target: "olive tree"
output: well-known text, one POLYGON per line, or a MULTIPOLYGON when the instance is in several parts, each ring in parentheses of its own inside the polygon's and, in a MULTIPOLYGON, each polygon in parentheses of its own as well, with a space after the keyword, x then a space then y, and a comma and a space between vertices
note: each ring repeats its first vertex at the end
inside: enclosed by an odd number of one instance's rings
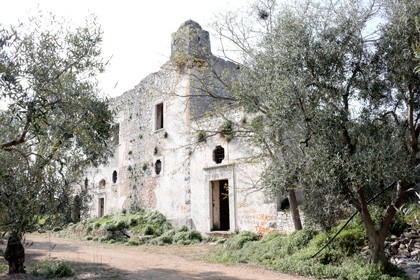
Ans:
POLYGON ((94 18, 87 19, 85 26, 74 28, 54 17, 44 14, 40 17, 31 19, 31 23, 2 29, 0 35, 0 102, 3 106, 0 111, 0 208, 1 214, 0 229, 9 234, 5 257, 9 264, 9 273, 24 273, 24 249, 21 242, 24 234, 33 229, 39 215, 58 212, 60 205, 59 199, 70 192, 72 185, 87 165, 98 164, 104 160, 108 151, 107 141, 110 136, 112 115, 105 100, 100 96, 95 76, 104 70, 105 63, 101 57, 102 32, 94 18))
MULTIPOLYGON (((281 116, 275 116, 271 110, 275 108, 284 109, 282 97, 287 95, 280 94, 284 85, 280 82, 278 70, 281 62, 274 59, 274 52, 278 49, 275 43, 266 39, 274 32, 282 7, 274 0, 263 0, 256 3, 244 11, 236 11, 223 15, 219 15, 213 25, 215 33, 222 43, 221 50, 224 56, 238 65, 239 73, 239 79, 230 85, 229 91, 234 99, 249 115, 248 121, 236 125, 239 134, 251 140, 255 146, 260 148, 261 154, 255 156, 260 160, 266 160, 268 167, 262 174, 262 186, 270 196, 288 196, 295 230, 302 230, 302 225, 295 190, 299 185, 299 180, 296 176, 299 171, 299 163, 301 150, 291 143, 296 140, 296 133, 301 133, 301 128, 297 127, 295 133, 285 130, 285 119, 281 116), (280 174, 277 165, 282 165, 289 170, 280 174)), ((287 110, 280 111, 286 116, 291 116, 287 110)), ((300 45, 298 40, 295 45, 300 45)))
MULTIPOLYGON (((414 46, 415 58, 416 56, 417 61, 420 61, 420 41, 418 40, 414 46)), ((420 37, 420 26, 419 17, 417 17, 415 18, 417 31, 420 37)), ((415 67, 415 72, 418 73, 420 72, 420 65, 417 65, 416 69, 415 67)))
MULTIPOLYGON (((420 131, 418 108, 419 78, 413 71, 416 65, 412 46, 418 39, 413 18, 420 12, 419 2, 410 0, 356 1, 339 0, 334 2, 320 1, 301 1, 294 4, 283 4, 274 12, 259 8, 259 20, 269 20, 269 27, 257 43, 247 49, 236 91, 239 103, 249 112, 257 116, 253 123, 255 134, 272 158, 271 165, 263 175, 266 188, 281 192, 298 187, 304 189, 308 198, 306 218, 319 223, 337 217, 349 206, 359 210, 370 242, 372 264, 384 259, 384 243, 397 209, 407 200, 409 188, 415 186, 418 157, 418 138, 420 131), (375 204, 384 210, 379 226, 373 222, 368 203, 375 204), (395 193, 385 192, 390 185, 395 189, 395 193), (378 193, 383 193, 378 200, 371 200, 378 193)), ((234 36, 232 40, 248 40, 246 36, 234 36)), ((274 3, 273 0, 259 3, 274 3)), ((242 42, 239 46, 249 46, 242 42)))

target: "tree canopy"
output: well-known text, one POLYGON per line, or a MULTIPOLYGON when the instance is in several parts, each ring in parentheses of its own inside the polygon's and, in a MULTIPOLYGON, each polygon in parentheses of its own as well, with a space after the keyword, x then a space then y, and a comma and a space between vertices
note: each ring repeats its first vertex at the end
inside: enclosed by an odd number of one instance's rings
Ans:
POLYGON ((384 242, 397 208, 406 201, 408 187, 416 187, 420 126, 419 98, 420 90, 420 77, 413 71, 418 63, 415 59, 413 46, 419 38, 414 19, 420 12, 420 4, 413 0, 396 1, 392 0, 373 1, 301 1, 294 4, 281 4, 273 0, 257 1, 255 17, 261 28, 248 28, 234 29, 245 21, 229 19, 218 31, 230 40, 244 56, 239 83, 235 89, 239 103, 256 118, 252 124, 255 137, 260 145, 272 159, 270 166, 263 174, 264 184, 269 191, 283 193, 294 188, 303 188, 308 198, 304 205, 306 222, 312 222, 329 227, 352 208, 360 210, 371 244, 372 262, 377 262, 384 258, 384 242), (368 204, 375 204, 383 209, 381 224, 375 225, 370 215, 368 204), (383 193, 378 199, 372 200, 376 193, 383 193), (395 191, 383 192, 390 187, 395 191), (240 36, 245 33, 257 36, 240 36))
MULTIPOLYGON (((108 142, 113 115, 109 109, 106 100, 99 95, 96 79, 96 75, 104 70, 105 63, 101 57, 102 30, 93 18, 88 18, 84 27, 72 28, 61 19, 41 13, 39 17, 30 19, 30 23, 8 28, 3 27, 0 32, 0 103, 2 107, 0 111, 0 229, 5 232, 10 232, 11 240, 20 241, 24 233, 33 229, 39 215, 57 212, 60 198, 68 196, 73 184, 86 166, 103 162, 109 152, 108 142)), ((15 259, 13 263, 9 259, 9 273, 23 272, 23 263, 15 259)))

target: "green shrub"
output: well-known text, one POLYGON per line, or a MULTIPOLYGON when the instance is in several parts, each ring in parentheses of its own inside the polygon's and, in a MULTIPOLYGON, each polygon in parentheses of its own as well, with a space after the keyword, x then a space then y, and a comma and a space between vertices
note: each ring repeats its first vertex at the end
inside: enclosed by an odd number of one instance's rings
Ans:
POLYGON ((220 135, 228 142, 229 142, 233 139, 234 135, 233 130, 233 122, 229 120, 228 119, 220 128, 220 135))
POLYGON ((102 243, 105 243, 109 241, 109 238, 105 237, 100 237, 96 240, 102 243))
POLYGON ((86 229, 86 233, 90 233, 93 229, 93 228, 90 224, 86 229))
POLYGON ((237 249, 235 250, 241 249, 246 242, 254 241, 258 239, 258 237, 255 233, 244 231, 230 238, 225 244, 228 249, 237 249))
POLYGON ((167 244, 172 244, 173 242, 173 237, 176 233, 176 231, 172 229, 172 230, 167 231, 160 236, 155 238, 151 239, 149 243, 153 245, 159 245, 161 246, 167 244))
POLYGON ((148 225, 144 227, 143 234, 146 235, 154 235, 155 233, 155 231, 153 227, 154 226, 148 225))
POLYGON ((390 234, 393 234, 398 236, 402 234, 408 227, 409 225, 405 219, 403 212, 399 211, 397 211, 397 212, 393 219, 390 231, 390 234))
POLYGON ((91 235, 87 236, 86 235, 85 240, 89 241, 92 240, 93 240, 93 236, 89 236, 91 235))
MULTIPOLYGON (((400 235, 408 226, 408 225, 404 218, 404 214, 400 211, 397 211, 397 212, 392 221, 392 222, 389 234, 400 235)), ((378 209, 380 208, 374 206, 370 206, 369 211, 376 228, 379 229, 381 225, 382 219, 384 214, 384 210, 378 209)), ((351 229, 357 228, 364 231, 364 227, 362 219, 359 213, 351 222, 347 228, 353 228, 351 229)))
POLYGON ((202 237, 200 233, 197 231, 194 230, 190 231, 179 231, 174 234, 172 240, 173 243, 176 243, 182 245, 189 245, 194 243, 198 243, 202 241, 202 237))
POLYGON ((162 235, 162 236, 157 237, 150 240, 149 243, 153 245, 157 245, 162 246, 168 244, 172 244, 173 241, 171 236, 167 236, 162 235))
POLYGON ((128 238, 129 237, 124 236, 120 236, 114 239, 116 243, 117 242, 119 243, 123 243, 127 242, 128 238))
POLYGON ((344 254, 349 256, 354 254, 358 252, 366 243, 367 239, 365 231, 358 228, 349 228, 351 229, 346 229, 341 232, 335 239, 332 246, 344 254))
POLYGON ((4 273, 8 271, 8 265, 4 263, 0 263, 0 273, 4 273))
POLYGON ((317 259, 320 263, 324 265, 333 264, 338 264, 338 265, 342 262, 343 258, 343 256, 342 252, 339 251, 334 249, 329 248, 325 248, 317 257, 317 259))
MULTIPOLYGON (((351 280, 357 280, 361 279, 368 280, 379 279, 400 280, 405 279, 402 275, 401 271, 389 264, 375 265, 369 265, 366 259, 352 255, 351 251, 357 253, 357 249, 351 248, 351 244, 358 246, 363 244, 365 237, 358 224, 351 224, 347 229, 340 234, 338 240, 321 252, 315 259, 311 256, 316 252, 326 243, 328 234, 322 233, 318 233, 312 229, 307 229, 287 235, 277 232, 271 232, 259 240, 251 233, 244 232, 232 237, 226 241, 225 246, 221 248, 211 257, 210 261, 233 263, 250 263, 267 266, 272 269, 291 274, 297 274, 305 276, 312 276, 318 278, 329 278, 351 280)), ((340 228, 336 227, 332 232, 330 236, 340 228)))
POLYGON ((300 249, 306 246, 313 238, 317 233, 317 231, 311 228, 305 228, 305 229, 298 231, 294 231, 289 237, 291 247, 292 246, 298 248, 296 249, 300 249))
POLYGON ((51 278, 55 278, 70 277, 74 275, 74 272, 72 268, 67 263, 59 261, 60 262, 52 261, 41 261, 36 264, 32 271, 32 274, 37 277, 44 276, 42 277, 51 278))
POLYGON ((121 220, 122 221, 118 221, 116 225, 116 230, 120 231, 124 229, 129 228, 128 224, 125 221, 121 220))
POLYGON ((52 278, 53 277, 61 278, 62 277, 69 277, 74 275, 74 273, 71 267, 67 264, 63 262, 59 262, 56 266, 51 269, 52 278))
POLYGON ((143 163, 142 168, 143 171, 145 171, 149 168, 148 167, 147 163, 143 163))
POLYGON ((118 230, 116 224, 111 222, 107 222, 107 224, 106 222, 104 226, 105 230, 106 230, 113 233, 117 231, 118 230))
POLYGON ((139 246, 140 244, 140 242, 136 240, 130 239, 129 241, 128 239, 127 245, 132 246, 139 246))
POLYGON ((128 224, 130 227, 134 227, 138 225, 138 223, 137 219, 133 218, 131 218, 128 220, 128 224))
POLYGON ((199 131, 197 135, 197 141, 198 143, 205 142, 207 138, 207 133, 204 131, 199 131))
POLYGON ((159 212, 155 210, 156 211, 147 212, 144 216, 146 220, 147 223, 163 224, 164 223, 167 221, 165 216, 159 212))
MULTIPOLYGON (((397 212, 393 218, 389 234, 400 235, 408 226, 408 225, 404 219, 404 215, 401 211, 397 211, 397 212)), ((377 207, 370 206, 369 209, 371 216, 375 223, 377 229, 379 229, 381 224, 381 220, 383 216, 384 212, 384 210, 382 210, 377 207)), ((358 217, 358 221, 361 225, 362 223, 361 218, 359 214, 358 217)))
POLYGON ((185 232, 189 230, 187 226, 184 225, 182 226, 177 230, 180 232, 185 232))

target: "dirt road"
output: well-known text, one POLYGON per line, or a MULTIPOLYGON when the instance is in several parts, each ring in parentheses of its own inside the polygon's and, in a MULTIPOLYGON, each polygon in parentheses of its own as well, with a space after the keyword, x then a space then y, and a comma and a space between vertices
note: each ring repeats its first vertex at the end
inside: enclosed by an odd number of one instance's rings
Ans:
MULTIPOLYGON (((259 280, 304 280, 309 278, 286 275, 250 265, 226 265, 209 263, 203 260, 205 256, 212 247, 207 244, 202 244, 190 246, 145 246, 131 247, 122 245, 106 244, 56 237, 46 234, 42 235, 29 235, 26 239, 26 243, 33 244, 26 247, 27 259, 27 264, 36 260, 55 259, 69 261, 77 274, 70 279, 142 279, 146 280, 157 279, 176 280, 183 279, 208 279, 213 280, 220 279, 235 280, 240 279, 259 280)), ((18 279, 7 276, 0 274, 0 278, 11 279, 18 279)), ((23 279, 31 279, 27 276, 23 279)))

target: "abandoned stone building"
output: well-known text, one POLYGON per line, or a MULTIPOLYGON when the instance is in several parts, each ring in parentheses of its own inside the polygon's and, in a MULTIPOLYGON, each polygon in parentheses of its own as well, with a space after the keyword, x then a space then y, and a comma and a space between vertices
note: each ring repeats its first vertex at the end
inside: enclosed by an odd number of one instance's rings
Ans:
POLYGON ((229 124, 240 121, 244 116, 239 108, 231 104, 228 95, 223 89, 223 84, 233 80, 238 69, 236 65, 211 54, 209 35, 197 22, 189 20, 181 25, 172 36, 171 53, 170 60, 162 66, 160 71, 151 74, 144 79, 133 89, 110 101, 110 105, 116 113, 116 127, 113 141, 115 150, 107 165, 87 170, 83 186, 91 196, 90 209, 90 216, 100 216, 138 208, 161 211, 175 226, 185 225, 206 234, 212 231, 221 231, 232 232, 245 230, 264 233, 274 229, 289 231, 294 227, 289 212, 280 211, 278 203, 265 195, 259 186, 259 178, 265 164, 260 160, 256 160, 255 156, 258 152, 245 137, 235 137, 229 133, 229 124), (223 125, 225 133, 217 133, 223 125))

